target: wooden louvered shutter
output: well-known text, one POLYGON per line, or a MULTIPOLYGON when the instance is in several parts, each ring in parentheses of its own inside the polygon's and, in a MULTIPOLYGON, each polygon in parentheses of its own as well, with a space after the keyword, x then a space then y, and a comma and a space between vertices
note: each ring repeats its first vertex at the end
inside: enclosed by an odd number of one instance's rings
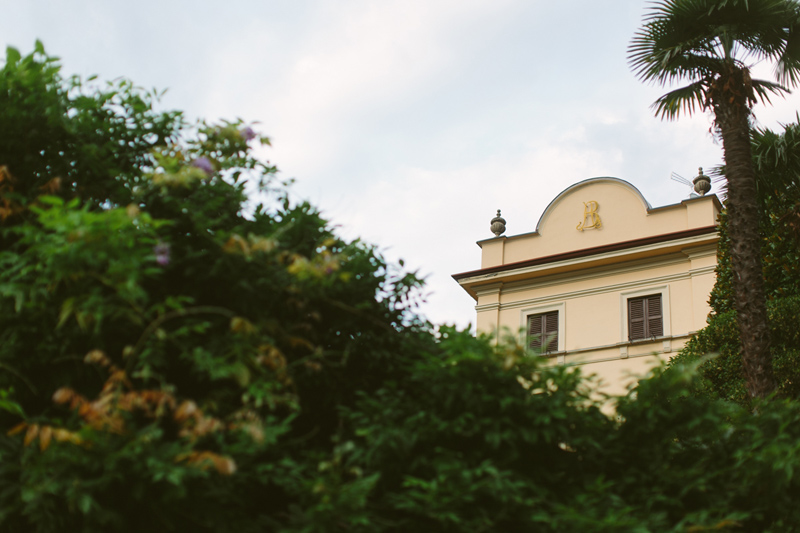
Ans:
POLYGON ((663 320, 661 298, 661 294, 657 295, 653 295, 646 298, 646 306, 647 326, 646 337, 657 337, 663 335, 663 320))
POLYGON ((662 336, 663 334, 663 316, 662 311, 661 294, 636 298, 628 299, 628 322, 629 340, 641 339, 662 336))
POLYGON ((628 299, 628 324, 629 340, 641 339, 645 337, 645 324, 644 299, 642 298, 628 299))
POLYGON ((558 310, 552 312, 534 315, 529 316, 528 330, 529 340, 529 347, 541 353, 558 351, 558 310))
POLYGON ((545 314, 543 319, 545 328, 544 329, 544 333, 545 337, 543 342, 547 342, 546 351, 549 352, 553 352, 558 351, 558 311, 556 311, 545 314))
POLYGON ((528 330, 529 338, 529 348, 540 352, 542 348, 542 339, 544 316, 545 315, 540 314, 536 315, 531 315, 529 318, 529 326, 528 330))

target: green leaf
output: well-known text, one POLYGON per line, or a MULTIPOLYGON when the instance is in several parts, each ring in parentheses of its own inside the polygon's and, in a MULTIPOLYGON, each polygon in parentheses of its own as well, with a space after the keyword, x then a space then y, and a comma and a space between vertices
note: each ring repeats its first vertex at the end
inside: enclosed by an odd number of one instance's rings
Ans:
POLYGON ((89 513, 94 505, 94 499, 88 494, 81 494, 78 500, 78 506, 81 512, 85 515, 89 514, 89 513))
POLYGON ((6 65, 15 64, 21 59, 21 55, 19 51, 14 47, 8 46, 6 49, 6 65))
POLYGON ((39 196, 38 200, 42 203, 54 206, 60 207, 64 205, 64 200, 60 197, 48 195, 39 196))
POLYGON ((73 313, 75 304, 75 297, 69 298, 64 301, 60 309, 58 323, 57 321, 56 329, 61 328, 67 321, 73 313))

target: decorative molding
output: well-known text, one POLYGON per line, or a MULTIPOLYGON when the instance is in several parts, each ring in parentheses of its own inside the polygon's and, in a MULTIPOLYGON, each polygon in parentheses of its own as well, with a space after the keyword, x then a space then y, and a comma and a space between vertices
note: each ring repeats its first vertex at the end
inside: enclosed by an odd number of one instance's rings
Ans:
POLYGON ((510 263, 452 275, 454 279, 463 285, 479 280, 491 273, 496 273, 505 275, 529 273, 560 266, 585 263, 589 260, 612 258, 643 252, 658 250, 662 248, 680 246, 685 248, 696 244, 704 244, 710 239, 718 240, 716 225, 698 228, 616 243, 510 263))
POLYGON ((504 285, 502 282, 498 282, 491 284, 483 285, 475 289, 478 296, 483 296, 493 294, 499 294, 504 285))
POLYGON ((617 265, 608 265, 585 270, 547 275, 537 278, 534 283, 531 279, 505 283, 503 294, 511 294, 517 292, 523 292, 534 288, 538 289, 606 278, 612 275, 626 275, 677 265, 682 265, 688 262, 687 258, 672 254, 668 259, 663 257, 645 259, 633 262, 629 266, 621 267, 617 265))
POLYGON ((682 250, 682 253, 690 259, 697 259, 712 256, 716 257, 717 253, 717 247, 713 244, 708 245, 689 248, 682 250))
POLYGON ((694 269, 690 269, 688 272, 691 277, 695 277, 701 275, 710 274, 714 274, 716 270, 716 263, 715 265, 698 268, 694 269))
MULTIPOLYGON (((647 292, 646 288, 654 285, 663 284, 692 279, 688 272, 682 272, 680 273, 655 277, 639 280, 563 293, 545 297, 521 300, 513 302, 499 304, 500 310, 509 310, 534 306, 543 306, 562 301, 566 301, 584 297, 607 293, 626 292, 635 291, 642 288, 647 292)), ((714 268, 709 268, 707 273, 713 273, 714 268)), ((502 294, 507 294, 512 291, 504 290, 502 294)))
POLYGON ((695 333, 672 335, 668 337, 660 337, 655 340, 649 339, 639 340, 610 344, 588 347, 551 354, 549 354, 550 359, 555 356, 570 357, 585 353, 595 352, 595 351, 618 348, 620 352, 620 356, 600 359, 583 361, 579 364, 613 361, 630 357, 638 357, 644 355, 662 354, 663 352, 657 350, 649 351, 644 354, 630 354, 630 347, 661 342, 668 340, 671 342, 691 338, 695 333))
MULTIPOLYGON (((612 362, 618 360, 622 358, 609 357, 611 358, 607 358, 585 361, 565 362, 563 366, 580 366, 601 363, 612 362)), ((660 355, 658 352, 650 352, 650 353, 627 355, 624 359, 647 357, 652 357, 660 355)))

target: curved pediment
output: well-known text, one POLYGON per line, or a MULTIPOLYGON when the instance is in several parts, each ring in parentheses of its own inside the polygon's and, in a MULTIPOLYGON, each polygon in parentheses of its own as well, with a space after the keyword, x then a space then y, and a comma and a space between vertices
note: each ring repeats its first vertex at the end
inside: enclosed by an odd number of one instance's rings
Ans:
POLYGON ((571 220, 586 215, 585 220, 575 224, 576 229, 579 224, 589 229, 592 224, 592 212, 595 224, 599 219, 602 228, 603 211, 608 211, 608 215, 622 214, 626 217, 636 216, 637 212, 642 216, 646 215, 651 206, 637 188, 628 182, 617 178, 609 177, 596 177, 579 182, 569 187, 563 191, 550 202, 537 223, 536 232, 541 234, 549 220, 553 219, 552 224, 559 227, 563 224, 570 224, 563 219, 571 220))
MULTIPOLYGON (((500 262, 504 264, 635 240, 681 231, 701 225, 713 225, 715 218, 712 207, 706 216, 696 217, 688 204, 695 200, 687 200, 679 204, 653 209, 638 189, 627 181, 610 177, 599 177, 585 180, 570 186, 558 195, 546 208, 540 218, 535 232, 507 238, 500 262)), ((488 257, 484 265, 497 264, 497 259, 488 257)), ((707 197, 701 202, 706 203, 711 200, 707 197)))

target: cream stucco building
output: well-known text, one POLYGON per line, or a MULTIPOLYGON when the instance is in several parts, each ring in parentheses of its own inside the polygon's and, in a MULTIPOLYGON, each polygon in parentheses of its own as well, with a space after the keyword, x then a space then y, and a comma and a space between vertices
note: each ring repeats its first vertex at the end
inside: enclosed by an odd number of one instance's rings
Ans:
POLYGON ((656 357, 667 358, 683 346, 693 333, 705 326, 709 311, 708 298, 714 283, 718 234, 716 225, 721 206, 715 195, 692 198, 673 205, 652 208, 639 191, 628 182, 614 178, 592 178, 573 185, 557 196, 543 212, 535 231, 513 236, 499 236, 478 242, 482 254, 481 269, 452 276, 477 301, 477 330, 496 334, 524 332, 525 341, 555 364, 580 365, 584 373, 597 374, 605 384, 605 392, 622 393, 635 375, 645 374, 656 357))

